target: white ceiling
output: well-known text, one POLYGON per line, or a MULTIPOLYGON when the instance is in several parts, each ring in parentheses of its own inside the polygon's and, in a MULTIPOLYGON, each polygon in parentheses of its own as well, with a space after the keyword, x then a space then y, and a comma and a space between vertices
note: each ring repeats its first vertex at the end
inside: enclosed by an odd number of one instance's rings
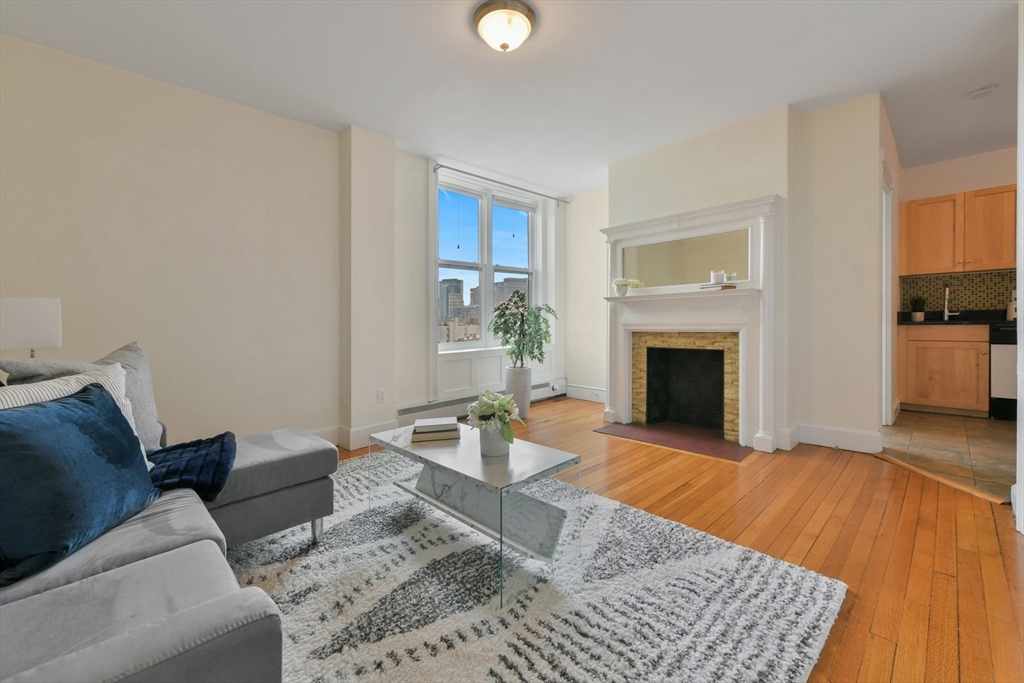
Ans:
POLYGON ((181 86, 336 131, 353 124, 394 137, 403 151, 451 158, 569 194, 605 185, 608 163, 790 103, 801 113, 876 91, 883 94, 904 168, 1015 145, 1016 136, 1016 1, 685 2, 534 0, 539 19, 534 35, 518 50, 504 55, 493 51, 476 36, 470 19, 477 2, 463 0, 347 1, 252 1, 0 0, 0 32, 181 86), (993 96, 968 102, 964 94, 992 82, 1001 85, 993 96))

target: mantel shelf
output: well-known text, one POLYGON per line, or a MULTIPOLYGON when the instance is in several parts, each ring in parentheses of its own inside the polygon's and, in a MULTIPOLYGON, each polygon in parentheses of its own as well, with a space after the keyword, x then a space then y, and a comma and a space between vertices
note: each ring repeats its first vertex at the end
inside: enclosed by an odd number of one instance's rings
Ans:
POLYGON ((607 302, 617 303, 663 301, 677 299, 687 299, 711 297, 741 297, 756 296, 760 294, 761 289, 748 287, 725 290, 707 290, 683 292, 670 292, 604 297, 607 302))

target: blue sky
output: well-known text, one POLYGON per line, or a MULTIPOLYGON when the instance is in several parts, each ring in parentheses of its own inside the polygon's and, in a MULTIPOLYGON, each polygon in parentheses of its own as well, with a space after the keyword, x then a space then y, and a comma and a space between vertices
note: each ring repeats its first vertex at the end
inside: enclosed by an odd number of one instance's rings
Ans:
MULTIPOLYGON (((477 198, 450 191, 438 189, 439 231, 439 255, 441 259, 478 263, 479 242, 478 237, 479 215, 479 202, 477 198)), ((492 210, 492 248, 495 266, 528 267, 528 215, 526 211, 494 206, 492 210)), ((476 272, 452 270, 445 269, 441 277, 456 277, 466 282, 463 291, 465 303, 469 304, 470 288, 478 284, 476 272)), ((503 279, 497 273, 495 279, 503 279)))

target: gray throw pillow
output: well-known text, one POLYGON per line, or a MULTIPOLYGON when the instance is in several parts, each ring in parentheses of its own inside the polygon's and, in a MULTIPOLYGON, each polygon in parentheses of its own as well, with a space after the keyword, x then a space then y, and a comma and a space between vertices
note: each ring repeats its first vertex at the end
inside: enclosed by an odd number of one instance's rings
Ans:
POLYGON ((138 342, 131 342, 93 363, 38 358, 22 359, 0 359, 0 369, 9 374, 8 383, 12 385, 32 383, 80 373, 119 362, 126 372, 126 394, 131 405, 139 438, 147 452, 160 448, 162 428, 159 424, 149 364, 138 342))

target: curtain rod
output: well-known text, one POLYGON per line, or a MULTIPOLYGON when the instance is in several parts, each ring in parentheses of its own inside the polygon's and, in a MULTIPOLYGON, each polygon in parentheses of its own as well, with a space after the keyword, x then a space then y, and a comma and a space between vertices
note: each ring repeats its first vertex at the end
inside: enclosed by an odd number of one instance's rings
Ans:
POLYGON ((570 199, 556 197, 545 194, 480 175, 442 164, 436 162, 434 169, 435 174, 440 169, 446 169, 458 173, 494 183, 541 197, 553 200, 559 203, 571 203, 570 199))

